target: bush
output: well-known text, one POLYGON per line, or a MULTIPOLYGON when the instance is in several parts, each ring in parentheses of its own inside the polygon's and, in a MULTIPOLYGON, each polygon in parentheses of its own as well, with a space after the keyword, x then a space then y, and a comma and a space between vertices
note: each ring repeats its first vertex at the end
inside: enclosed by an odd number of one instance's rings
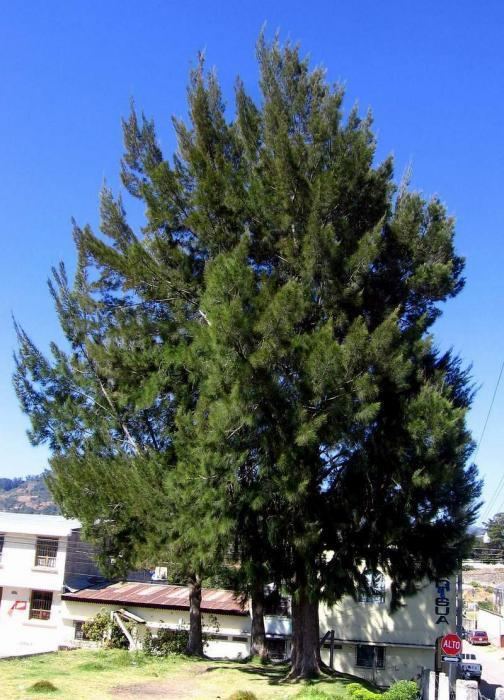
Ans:
POLYGON ((306 688, 299 692, 295 697, 301 700, 334 700, 340 696, 334 695, 313 687, 311 688, 306 688))
POLYGON ((257 696, 252 692, 251 691, 247 691, 239 690, 240 691, 236 691, 230 696, 229 696, 228 700, 257 700, 257 696))
POLYGON ((189 636, 188 630, 182 629, 159 629, 155 635, 148 629, 144 638, 142 647, 145 654, 153 656, 164 656, 177 654, 180 655, 186 652, 189 636))
POLYGON ((381 696, 384 700, 416 700, 419 695, 419 690, 416 682, 403 680, 395 683, 381 696))
POLYGON ((30 685, 29 691, 36 693, 46 693, 57 692, 57 688, 52 682, 45 680, 41 680, 36 682, 31 686, 30 685))
POLYGON ((102 643, 105 648, 128 649, 130 644, 121 629, 111 618, 109 612, 102 610, 95 615, 95 617, 83 624, 83 633, 88 640, 102 643))
POLYGON ((352 683, 347 686, 347 689, 353 700, 375 700, 381 696, 380 694, 372 692, 364 687, 358 683, 352 683))

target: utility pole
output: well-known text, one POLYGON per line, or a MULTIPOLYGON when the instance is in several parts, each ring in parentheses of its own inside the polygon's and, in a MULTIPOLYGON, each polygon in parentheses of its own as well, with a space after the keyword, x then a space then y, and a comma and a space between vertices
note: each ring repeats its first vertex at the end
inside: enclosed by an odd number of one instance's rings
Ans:
POLYGON ((459 570, 457 574, 456 585, 456 632, 459 637, 462 638, 463 618, 463 600, 462 577, 462 563, 460 560, 459 566, 459 570))

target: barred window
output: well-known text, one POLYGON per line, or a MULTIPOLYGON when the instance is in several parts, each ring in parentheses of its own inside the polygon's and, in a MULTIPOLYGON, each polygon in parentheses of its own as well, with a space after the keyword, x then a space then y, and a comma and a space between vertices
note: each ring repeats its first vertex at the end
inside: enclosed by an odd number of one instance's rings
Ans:
POLYGON ((2 559, 2 554, 4 543, 4 535, 2 534, 0 534, 0 563, 2 559))
POLYGON ((51 611, 53 596, 52 592, 32 590, 29 615, 29 619, 49 620, 51 611))
POLYGON ((359 597, 358 595, 359 602, 370 603, 385 603, 385 580, 383 574, 380 572, 370 570, 366 570, 364 573, 366 584, 361 586, 359 590, 359 597))
POLYGON ((371 645, 357 645, 356 652, 356 665, 359 667, 384 669, 385 665, 385 648, 371 645))
POLYGON ((88 639, 87 635, 85 634, 84 627, 84 622, 82 621, 75 621, 74 624, 74 639, 76 640, 80 640, 84 641, 88 639))
POLYGON ((58 538, 37 537, 35 561, 35 566, 54 568, 56 564, 56 557, 58 549, 58 538))

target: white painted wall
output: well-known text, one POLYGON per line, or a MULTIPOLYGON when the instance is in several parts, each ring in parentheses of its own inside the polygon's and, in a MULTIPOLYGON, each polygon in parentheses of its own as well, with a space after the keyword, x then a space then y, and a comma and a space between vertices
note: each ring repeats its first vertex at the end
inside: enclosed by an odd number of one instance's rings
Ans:
MULTIPOLYGON (((62 600, 62 623, 61 644, 70 644, 74 642, 74 621, 87 621, 96 615, 99 611, 104 610, 108 612, 123 608, 145 620, 147 625, 153 632, 160 628, 177 629, 183 627, 187 628, 189 624, 189 610, 180 611, 155 608, 148 608, 134 605, 122 606, 109 604, 105 605, 94 603, 69 600, 62 600)), ((216 658, 242 658, 248 656, 251 621, 249 616, 227 615, 218 614, 214 616, 206 611, 203 615, 203 630, 213 637, 209 642, 205 652, 208 656, 216 658), (247 636, 247 641, 232 640, 232 637, 242 637, 247 636), (214 623, 214 617, 217 622, 217 627, 214 623)))
POLYGON ((32 534, 18 533, 5 533, 4 538, 4 544, 0 566, 0 587, 11 587, 22 586, 26 588, 47 591, 61 591, 63 585, 67 544, 67 537, 58 537, 58 550, 56 558, 56 566, 52 568, 39 567, 35 566, 35 552, 37 536, 32 534))
POLYGON ((483 610, 484 609, 479 609, 477 613, 477 624, 475 629, 487 631, 490 642, 496 646, 501 646, 501 637, 504 637, 504 617, 498 614, 483 610))
MULTIPOLYGON (((375 683, 380 686, 388 686, 398 680, 406 680, 415 679, 421 672, 423 667, 434 668, 434 650, 417 648, 395 647, 386 647, 385 652, 385 669, 373 669, 356 666, 356 645, 342 643, 342 649, 334 649, 333 663, 335 670, 345 673, 351 674, 375 683)), ((329 663, 329 649, 323 648, 320 653, 324 663, 329 663)))
POLYGON ((391 593, 390 588, 390 580, 386 580, 385 601, 381 603, 357 603, 351 598, 347 596, 331 608, 321 604, 319 613, 321 636, 327 631, 333 629, 337 639, 383 643, 390 642, 423 645, 434 645, 437 638, 449 632, 455 632, 456 595, 455 580, 450 578, 450 590, 448 594, 449 604, 449 613, 445 616, 448 622, 437 622, 440 615, 436 613, 436 601, 438 594, 435 584, 426 584, 418 594, 405 600, 403 606, 392 614, 390 610, 391 593))
POLYGON ((9 586, 3 588, 2 600, 0 604, 0 657, 25 653, 36 653, 40 651, 55 651, 60 643, 62 627, 61 604, 61 594, 53 591, 53 602, 49 620, 29 619, 29 612, 31 592, 30 588, 9 586), (17 600, 26 602, 25 609, 12 609, 17 600))

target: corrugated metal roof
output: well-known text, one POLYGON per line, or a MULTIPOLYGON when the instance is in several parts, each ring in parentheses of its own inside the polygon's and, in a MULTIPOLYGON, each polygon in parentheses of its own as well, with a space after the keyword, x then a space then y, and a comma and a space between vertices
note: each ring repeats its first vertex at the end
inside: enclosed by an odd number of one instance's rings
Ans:
POLYGON ((8 512, 0 511, 0 533, 15 533, 54 536, 69 536, 72 530, 80 528, 81 524, 78 520, 68 519, 62 516, 38 514, 29 514, 8 512))
MULTIPOLYGON (((156 584, 122 583, 89 587, 75 592, 63 594, 63 600, 105 604, 115 604, 184 610, 189 610, 189 588, 183 586, 156 584)), ((203 588, 202 593, 201 611, 206 612, 248 616, 248 612, 242 608, 233 591, 219 589, 209 589, 203 588)))

